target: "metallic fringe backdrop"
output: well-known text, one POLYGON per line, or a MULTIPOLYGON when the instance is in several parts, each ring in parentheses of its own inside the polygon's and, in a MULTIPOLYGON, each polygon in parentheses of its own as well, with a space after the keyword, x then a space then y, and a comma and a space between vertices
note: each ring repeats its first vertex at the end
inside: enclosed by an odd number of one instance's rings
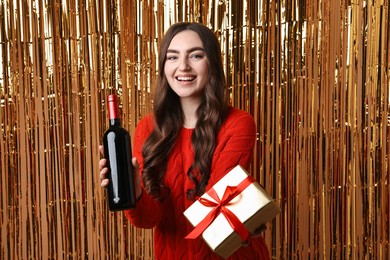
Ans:
POLYGON ((100 187, 98 164, 100 157, 98 150, 102 135, 108 125, 105 98, 111 92, 119 93, 125 127, 132 132, 139 119, 151 111, 157 71, 157 53, 160 39, 167 28, 176 21, 198 21, 211 27, 220 39, 232 105, 252 113, 257 123, 258 137, 252 169, 254 175, 281 206, 282 212, 268 227, 265 237, 273 259, 390 259, 389 243, 390 67, 390 13, 389 0, 347 0, 213 1, 204 0, 168 1, 153 0, 136 1, 114 0, 84 1, 2 0, 0 4, 0 220, 1 226, 0 259, 153 259, 153 231, 134 228, 121 213, 109 213, 105 200, 105 190, 100 187))

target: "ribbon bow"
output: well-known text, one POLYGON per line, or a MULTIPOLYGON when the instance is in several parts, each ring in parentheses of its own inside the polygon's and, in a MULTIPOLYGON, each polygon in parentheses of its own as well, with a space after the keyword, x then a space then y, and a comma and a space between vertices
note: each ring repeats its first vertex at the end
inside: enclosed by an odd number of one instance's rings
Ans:
POLYGON ((242 241, 246 241, 249 235, 248 231, 243 224, 234 213, 229 210, 226 206, 229 202, 244 190, 252 183, 254 182, 254 179, 249 176, 236 186, 227 186, 222 198, 221 200, 213 187, 207 193, 210 197, 214 199, 216 202, 201 197, 197 200, 206 207, 215 207, 208 214, 186 237, 188 239, 195 239, 206 230, 209 225, 214 221, 217 216, 221 213, 223 214, 234 231, 238 233, 242 240, 242 241))

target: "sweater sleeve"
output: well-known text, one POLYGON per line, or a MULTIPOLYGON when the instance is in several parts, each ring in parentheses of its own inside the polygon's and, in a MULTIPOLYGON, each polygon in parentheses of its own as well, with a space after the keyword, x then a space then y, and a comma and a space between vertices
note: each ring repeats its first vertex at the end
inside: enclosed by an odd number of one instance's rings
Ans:
MULTIPOLYGON (((134 226, 141 228, 152 228, 156 226, 160 221, 162 216, 162 207, 161 203, 149 196, 145 190, 143 190, 141 197, 137 202, 135 209, 126 210, 125 213, 126 216, 134 226)), ((135 130, 133 140, 133 156, 136 157, 140 165, 140 169, 139 174, 142 175, 143 163, 142 150, 143 145, 145 141, 151 132, 153 128, 152 117, 148 116, 140 121, 135 130)))
POLYGON ((244 169, 248 170, 250 164, 253 158, 253 150, 256 140, 256 128, 253 117, 248 113, 234 108, 228 118, 221 128, 217 138, 217 146, 213 158, 211 170, 211 174, 207 189, 211 188, 214 184, 233 168, 238 165, 241 165, 244 169))

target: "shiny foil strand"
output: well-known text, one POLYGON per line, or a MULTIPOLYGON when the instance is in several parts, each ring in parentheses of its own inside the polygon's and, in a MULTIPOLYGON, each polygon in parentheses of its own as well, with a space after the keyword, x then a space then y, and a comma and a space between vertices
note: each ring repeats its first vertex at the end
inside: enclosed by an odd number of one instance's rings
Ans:
POLYGON ((100 187, 97 165, 101 156, 97 147, 108 124, 105 99, 109 93, 119 93, 124 126, 132 133, 139 119, 152 110, 154 86, 157 81, 157 52, 162 35, 173 22, 186 20, 203 22, 212 28, 220 39, 226 76, 233 106, 249 111, 255 118, 258 134, 252 169, 253 174, 281 206, 282 212, 268 227, 265 238, 273 259, 389 259, 389 175, 390 131, 389 4, 388 0, 374 1, 291 1, 117 1, 15 1, 1 1, 0 6, 0 169, 1 173, 0 212, 1 232, 0 259, 66 259, 71 258, 126 259, 153 259, 153 231, 134 228, 121 213, 112 213, 107 210, 105 190, 100 187))

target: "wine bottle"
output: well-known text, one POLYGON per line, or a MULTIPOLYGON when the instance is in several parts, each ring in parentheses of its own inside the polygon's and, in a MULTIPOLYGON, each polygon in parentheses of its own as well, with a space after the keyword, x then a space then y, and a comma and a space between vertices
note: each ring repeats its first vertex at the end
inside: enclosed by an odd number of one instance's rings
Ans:
POLYGON ((121 126, 119 111, 118 100, 116 95, 109 95, 107 99, 109 119, 109 127, 104 134, 103 138, 104 156, 107 161, 107 166, 109 170, 108 174, 109 184, 107 188, 108 194, 108 203, 110 211, 116 211, 134 208, 136 204, 136 199, 133 174, 131 142, 129 132, 121 126))

